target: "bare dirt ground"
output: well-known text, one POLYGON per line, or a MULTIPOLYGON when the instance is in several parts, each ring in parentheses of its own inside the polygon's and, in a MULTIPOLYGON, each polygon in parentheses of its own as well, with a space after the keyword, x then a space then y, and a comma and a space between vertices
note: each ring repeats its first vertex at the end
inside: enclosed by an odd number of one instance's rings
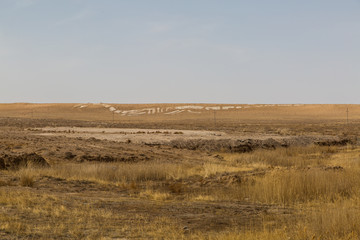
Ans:
POLYGON ((317 171, 340 170, 348 167, 334 162, 342 151, 351 145, 353 154, 357 154, 357 137, 360 130, 360 106, 354 105, 349 106, 351 119, 347 122, 345 105, 212 105, 190 104, 178 105, 170 104, 154 105, 84 104, 0 104, 0 238, 5 239, 177 239, 222 239, 234 232, 246 239, 246 231, 261 231, 265 229, 282 229, 285 223, 292 223, 305 218, 304 210, 286 202, 286 197, 266 199, 258 196, 252 188, 261 188, 257 184, 273 174, 284 174, 288 171, 317 171), (32 153, 44 158, 50 167, 36 167, 29 157, 32 153), (12 167, 17 164, 23 164, 17 169, 12 167), (296 157, 296 161, 288 160, 296 157))

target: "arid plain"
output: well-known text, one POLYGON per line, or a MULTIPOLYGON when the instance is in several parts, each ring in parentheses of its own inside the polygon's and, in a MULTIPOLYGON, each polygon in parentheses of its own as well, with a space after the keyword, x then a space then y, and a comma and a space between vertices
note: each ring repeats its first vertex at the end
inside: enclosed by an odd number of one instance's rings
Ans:
POLYGON ((13 104, 0 104, 0 239, 360 239, 360 148, 357 143, 360 131, 360 105, 303 105, 299 104, 279 105, 189 104, 36 104, 17 103, 13 104))

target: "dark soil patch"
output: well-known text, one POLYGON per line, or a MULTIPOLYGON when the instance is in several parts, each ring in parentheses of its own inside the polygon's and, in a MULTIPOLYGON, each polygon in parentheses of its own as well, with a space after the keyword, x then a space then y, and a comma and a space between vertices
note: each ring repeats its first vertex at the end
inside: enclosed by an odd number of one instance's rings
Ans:
POLYGON ((0 159, 0 169, 15 170, 19 170, 20 168, 31 167, 50 167, 49 163, 41 156, 35 153, 29 153, 31 154, 13 155, 3 155, 0 159))
POLYGON ((332 137, 326 138, 313 137, 301 136, 300 137, 296 136, 297 137, 288 138, 274 139, 270 138, 262 140, 258 139, 249 139, 241 140, 225 139, 217 140, 199 139, 191 140, 181 139, 173 140, 168 144, 174 148, 194 150, 199 150, 213 152, 229 152, 242 153, 251 152, 258 149, 275 149, 281 147, 300 146, 304 146, 314 144, 321 146, 342 146, 350 144, 357 144, 357 140, 350 138, 336 138, 332 137))
POLYGON ((344 139, 329 140, 319 141, 314 143, 320 146, 339 146, 352 145, 357 143, 356 139, 350 138, 342 138, 344 139))
POLYGON ((5 164, 5 162, 3 158, 0 158, 0 170, 2 170, 6 169, 5 164))
POLYGON ((136 162, 142 161, 149 160, 149 158, 143 155, 137 155, 121 156, 101 155, 89 155, 85 154, 85 155, 80 156, 79 161, 81 162, 85 161, 92 162, 136 162))

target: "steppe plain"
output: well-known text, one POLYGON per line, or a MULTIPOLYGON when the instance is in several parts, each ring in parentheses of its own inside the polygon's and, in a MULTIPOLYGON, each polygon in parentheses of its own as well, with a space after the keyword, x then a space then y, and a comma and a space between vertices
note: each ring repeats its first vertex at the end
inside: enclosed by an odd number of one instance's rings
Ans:
POLYGON ((0 105, 0 239, 360 239, 360 148, 358 144, 358 136, 360 132, 360 105, 304 105, 298 104, 278 105, 189 104, 37 104, 18 103, 0 105))

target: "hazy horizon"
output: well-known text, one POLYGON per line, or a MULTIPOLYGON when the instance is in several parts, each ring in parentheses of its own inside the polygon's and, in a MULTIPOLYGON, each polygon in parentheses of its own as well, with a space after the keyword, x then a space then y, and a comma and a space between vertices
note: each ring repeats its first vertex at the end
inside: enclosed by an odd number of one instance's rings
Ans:
POLYGON ((360 95, 356 93, 360 86, 360 0, 279 1, 229 1, 203 0, 192 1, 140 0, 135 1, 117 0, 100 1, 92 0, 70 0, 56 1, 34 0, 5 0, 0 2, 0 78, 3 85, 0 89, 0 103, 24 102, 29 103, 145 103, 281 104, 360 104, 360 95))

